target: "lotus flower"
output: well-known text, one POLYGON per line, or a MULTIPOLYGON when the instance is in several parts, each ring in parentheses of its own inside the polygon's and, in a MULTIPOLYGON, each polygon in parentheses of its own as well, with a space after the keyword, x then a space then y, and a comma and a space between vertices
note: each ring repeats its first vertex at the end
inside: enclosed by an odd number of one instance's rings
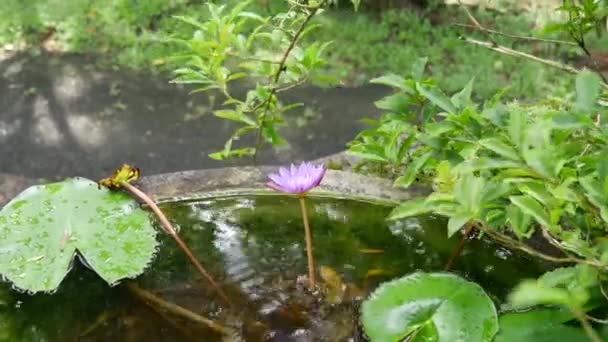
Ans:
POLYGON ((319 185, 325 174, 326 169, 325 169, 324 165, 315 165, 308 162, 304 162, 297 166, 293 164, 288 168, 286 167, 280 167, 278 173, 269 174, 270 181, 266 184, 271 188, 281 192, 302 195, 319 185))
POLYGON ((271 188, 284 193, 297 194, 300 204, 305 232, 306 252, 307 252, 309 280, 309 288, 314 291, 315 285, 315 267, 312 242, 312 235, 308 220, 307 211, 305 203, 305 194, 312 189, 320 184, 325 174, 326 168, 322 165, 315 165, 308 162, 304 162, 297 166, 293 164, 288 168, 284 167, 279 168, 278 173, 270 174, 269 177, 270 181, 266 184, 271 188))

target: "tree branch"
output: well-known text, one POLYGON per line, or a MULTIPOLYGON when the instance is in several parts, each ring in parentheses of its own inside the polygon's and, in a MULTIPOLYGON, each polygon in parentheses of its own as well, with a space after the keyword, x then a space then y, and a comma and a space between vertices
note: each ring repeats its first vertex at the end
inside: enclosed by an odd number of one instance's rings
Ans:
POLYGON ((475 29, 489 34, 493 34, 515 39, 536 42, 552 43, 557 44, 574 46, 578 46, 578 44, 573 42, 561 40, 549 39, 533 37, 517 35, 503 32, 491 29, 481 26, 466 24, 459 23, 455 23, 456 26, 475 29))
MULTIPOLYGON (((573 74, 577 74, 582 71, 571 66, 552 60, 546 59, 530 54, 509 48, 495 43, 477 40, 472 38, 466 37, 462 37, 460 38, 466 42, 487 48, 500 53, 516 57, 523 58, 535 61, 573 74)), ((600 82, 603 88, 608 89, 608 84, 604 82, 600 82)))

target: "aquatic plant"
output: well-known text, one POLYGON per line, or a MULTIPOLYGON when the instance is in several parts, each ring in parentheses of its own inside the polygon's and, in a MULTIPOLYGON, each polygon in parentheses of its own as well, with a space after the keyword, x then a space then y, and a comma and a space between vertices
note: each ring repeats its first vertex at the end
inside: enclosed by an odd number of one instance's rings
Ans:
POLYGON ((315 288, 315 265, 313 251, 312 234, 309 226, 308 217, 305 201, 305 197, 306 193, 319 185, 324 177, 326 170, 324 165, 317 165, 307 162, 302 162, 298 167, 293 164, 288 168, 284 167, 279 168, 278 173, 273 173, 268 176, 270 180, 267 184, 272 189, 285 193, 297 195, 301 209, 303 222, 305 230, 305 237, 308 267, 309 289, 315 288))
POLYGON ((226 303, 230 305, 230 300, 218 284, 193 254, 187 245, 179 236, 177 232, 161 210, 149 196, 131 184, 130 183, 137 180, 140 175, 139 169, 125 164, 114 172, 112 176, 101 180, 98 183, 110 189, 115 190, 124 189, 134 197, 142 201, 147 204, 159 220, 166 233, 174 239, 178 246, 183 252, 201 275, 208 281, 226 303))
POLYGON ((492 301, 479 285, 448 273, 426 273, 418 272, 383 284, 362 304, 361 319, 366 333, 373 342, 414 341, 491 341, 498 330, 498 315, 492 301))
POLYGON ((54 291, 71 268, 74 256, 78 255, 82 262, 110 284, 114 284, 121 279, 134 277, 142 273, 154 254, 157 246, 156 234, 145 211, 140 208, 138 203, 123 193, 110 191, 124 188, 136 198, 147 204, 159 219, 164 229, 175 241, 200 273, 208 280, 224 301, 230 303, 227 296, 195 257, 151 198, 129 183, 138 179, 139 169, 124 165, 110 177, 97 182, 75 177, 62 182, 31 187, 25 190, 6 205, 0 212, 0 274, 12 282, 16 288, 31 292, 54 291))
POLYGON ((0 212, 0 274, 11 282, 16 288, 30 292, 50 292, 55 291, 70 269, 75 255, 109 284, 114 284, 121 279, 134 277, 142 273, 154 255, 157 246, 156 233, 152 226, 147 213, 139 207, 138 203, 124 193, 112 192, 105 188, 99 188, 96 182, 82 178, 71 178, 61 182, 34 186, 27 189, 10 201, 0 212))

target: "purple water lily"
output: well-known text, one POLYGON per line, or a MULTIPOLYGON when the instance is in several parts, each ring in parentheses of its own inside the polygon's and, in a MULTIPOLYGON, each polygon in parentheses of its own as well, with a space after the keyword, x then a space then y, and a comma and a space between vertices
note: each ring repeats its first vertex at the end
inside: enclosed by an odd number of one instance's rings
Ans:
POLYGON ((269 174, 270 181, 266 184, 271 188, 284 193, 297 194, 300 205, 305 231, 306 253, 307 251, 309 289, 314 290, 315 286, 315 267, 312 242, 312 235, 308 220, 307 211, 305 203, 305 194, 312 189, 320 184, 325 174, 326 170, 325 165, 315 165, 308 162, 304 162, 297 166, 293 164, 288 168, 282 166, 277 173, 269 174))
POLYGON ((297 166, 293 164, 288 168, 286 167, 280 167, 278 173, 269 174, 270 181, 266 184, 271 188, 281 192, 301 195, 309 191, 320 184, 325 174, 326 170, 324 165, 315 165, 308 162, 304 162, 297 166))

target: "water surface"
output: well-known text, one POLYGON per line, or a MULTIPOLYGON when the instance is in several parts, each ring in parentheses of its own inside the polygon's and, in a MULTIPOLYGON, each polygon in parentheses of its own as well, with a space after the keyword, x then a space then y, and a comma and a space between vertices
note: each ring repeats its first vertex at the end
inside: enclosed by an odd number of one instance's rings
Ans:
MULTIPOLYGON (((337 271, 339 284, 345 290, 338 293, 330 286, 327 294, 333 303, 308 293, 300 280, 307 273, 302 224, 297 199, 279 196, 253 196, 167 204, 165 210, 195 254, 221 284, 233 302, 232 309, 223 305, 168 238, 161 233, 162 246, 147 272, 131 282, 166 301, 177 304, 230 328, 233 333, 230 339, 236 341, 348 341, 361 334, 356 324, 358 301, 382 282, 416 271, 441 271, 458 243, 459 237, 447 239, 444 219, 432 215, 392 222, 385 220, 390 208, 361 202, 313 198, 308 200, 317 264, 327 272, 337 271)), ((30 296, 0 287, 0 341, 222 341, 220 336, 202 325, 176 316, 135 296, 125 282, 110 288, 91 271, 77 263, 57 293, 30 296)), ((488 240, 476 239, 467 244, 453 271, 482 285, 496 302, 500 303, 511 288, 523 278, 536 277, 544 268, 525 256, 513 253, 488 240)))

